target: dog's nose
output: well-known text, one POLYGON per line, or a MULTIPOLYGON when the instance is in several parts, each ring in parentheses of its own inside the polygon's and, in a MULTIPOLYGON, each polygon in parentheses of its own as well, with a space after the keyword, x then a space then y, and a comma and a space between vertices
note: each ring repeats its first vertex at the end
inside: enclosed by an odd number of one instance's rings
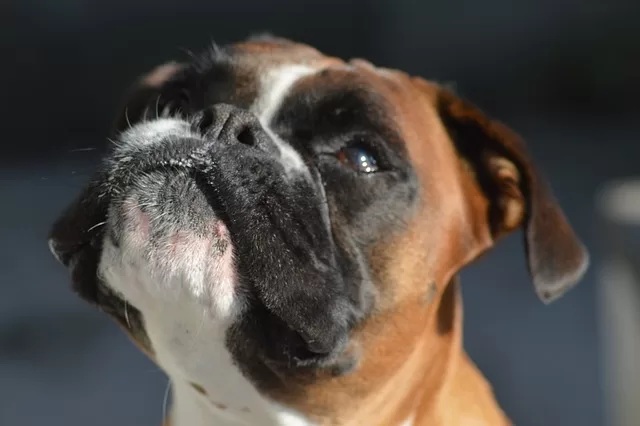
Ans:
POLYGON ((224 104, 218 104, 203 111, 198 125, 201 132, 216 140, 220 143, 232 145, 235 144, 240 144, 261 149, 267 151, 271 151, 275 148, 270 138, 257 117, 249 111, 232 105, 224 104))

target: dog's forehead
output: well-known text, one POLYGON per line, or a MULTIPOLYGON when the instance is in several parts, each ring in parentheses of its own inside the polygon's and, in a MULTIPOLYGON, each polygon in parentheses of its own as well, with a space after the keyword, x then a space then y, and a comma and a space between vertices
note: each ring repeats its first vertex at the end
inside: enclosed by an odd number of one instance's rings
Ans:
POLYGON ((233 44, 227 51, 228 56, 226 59, 232 64, 231 68, 233 75, 233 90, 236 94, 237 99, 244 99, 253 103, 265 102, 260 97, 268 96, 272 90, 282 96, 286 95, 299 80, 329 67, 339 65, 343 62, 338 59, 329 57, 312 47, 287 41, 270 39, 268 40, 256 40, 233 44))
POLYGON ((269 39, 244 42, 232 45, 229 51, 233 65, 235 92, 250 95, 252 103, 259 104, 271 91, 281 96, 305 91, 327 89, 341 90, 357 89, 362 93, 368 92, 380 99, 386 99, 385 106, 391 108, 400 105, 407 105, 415 102, 418 91, 413 85, 413 79, 403 72, 379 67, 365 60, 357 58, 346 61, 336 57, 326 55, 311 46, 279 39, 269 39))
POLYGON ((434 186, 444 187, 446 182, 453 178, 451 170, 443 169, 442 165, 455 160, 455 154, 437 109, 437 102, 440 90, 437 84, 395 69, 380 67, 366 60, 357 58, 345 60, 325 55, 313 47, 284 40, 248 41, 234 46, 231 51, 235 84, 232 90, 237 94, 236 99, 243 98, 242 104, 250 108, 265 121, 271 120, 284 109, 289 110, 290 116, 305 117, 297 107, 314 108, 315 100, 321 100, 327 93, 339 100, 352 100, 351 106, 367 116, 367 122, 376 124, 380 128, 391 130, 395 136, 388 141, 401 143, 425 190, 434 186), (302 99, 308 102, 296 102, 302 99))
POLYGON ((340 61, 339 59, 330 57, 311 46, 282 39, 269 38, 263 39, 252 40, 236 43, 231 46, 231 53, 242 59, 247 59, 259 62, 265 66, 273 66, 291 63, 300 65, 304 64, 308 65, 317 64, 328 61, 340 61))
MULTIPOLYGON (((432 147, 423 143, 426 135, 431 132, 430 126, 438 127, 438 119, 435 106, 436 92, 435 85, 398 70, 379 67, 368 61, 358 58, 346 60, 326 55, 313 47, 285 40, 269 39, 244 42, 232 45, 228 51, 233 77, 232 97, 240 105, 251 109, 265 123, 274 118, 284 108, 290 109, 297 98, 321 100, 326 93, 336 98, 356 100, 351 105, 360 110, 377 111, 369 116, 370 120, 393 129, 399 136, 396 140, 407 146, 409 156, 414 162, 425 161, 432 147), (355 96, 339 96, 347 93, 355 96)), ((437 135, 432 142, 437 144, 442 141, 437 135)), ((307 106, 314 106, 312 101, 307 106)))

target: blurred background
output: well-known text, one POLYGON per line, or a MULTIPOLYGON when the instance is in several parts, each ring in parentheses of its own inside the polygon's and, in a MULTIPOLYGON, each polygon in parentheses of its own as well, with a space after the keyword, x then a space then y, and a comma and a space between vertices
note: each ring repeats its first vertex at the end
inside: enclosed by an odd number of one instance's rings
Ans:
MULTIPOLYGON (((614 424, 616 404, 604 396, 616 395, 604 361, 610 358, 610 331, 605 320, 619 309, 602 307, 603 293, 615 291, 615 281, 605 286, 599 270, 610 254, 594 196, 605 182, 640 175, 640 3, 636 0, 484 0, 480 1, 260 0, 1 0, 0 5, 0 76, 2 145, 0 155, 0 425, 137 425, 160 425, 167 381, 163 374, 147 360, 106 316, 95 311, 71 294, 67 272, 50 257, 45 240, 49 225, 85 183, 106 145, 105 136, 122 93, 134 79, 162 61, 185 58, 182 48, 197 51, 212 41, 230 42, 264 30, 311 44, 328 53, 345 57, 365 57, 376 63, 456 85, 458 91, 520 132, 527 140, 533 156, 549 178, 569 218, 592 252, 593 266, 580 286, 553 305, 545 306, 537 300, 528 279, 519 235, 505 240, 498 249, 463 273, 466 348, 493 384, 500 402, 518 426, 563 425, 600 426, 614 424)), ((639 393, 625 397, 633 401, 640 402, 639 393)))

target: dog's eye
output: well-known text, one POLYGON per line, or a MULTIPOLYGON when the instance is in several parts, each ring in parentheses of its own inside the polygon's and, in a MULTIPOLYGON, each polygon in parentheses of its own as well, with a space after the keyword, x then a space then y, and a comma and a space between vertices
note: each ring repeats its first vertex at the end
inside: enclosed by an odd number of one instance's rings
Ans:
POLYGON ((378 163, 374 155, 368 150, 360 144, 353 144, 355 145, 350 145, 340 150, 337 154, 337 159, 343 164, 361 173, 374 173, 379 170, 378 163))

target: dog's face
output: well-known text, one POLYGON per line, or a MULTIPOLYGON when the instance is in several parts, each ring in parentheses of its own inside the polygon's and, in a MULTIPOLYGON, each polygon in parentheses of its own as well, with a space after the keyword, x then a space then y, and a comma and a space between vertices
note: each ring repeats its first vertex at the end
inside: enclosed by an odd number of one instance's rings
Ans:
POLYGON ((445 89, 394 70, 379 69, 364 61, 345 62, 323 55, 309 47, 278 39, 258 39, 224 48, 215 48, 189 63, 162 65, 135 86, 117 120, 112 151, 91 183, 53 228, 50 244, 58 259, 71 269, 75 291, 111 314, 168 373, 213 392, 202 380, 207 368, 224 358, 257 388, 269 392, 295 380, 308 384, 318 380, 319 370, 333 376, 347 375, 369 351, 366 340, 386 312, 396 312, 404 305, 420 310, 433 288, 439 296, 457 270, 489 248, 502 235, 523 225, 530 270, 536 290, 543 299, 553 299, 578 280, 586 266, 586 254, 515 136, 445 89))

